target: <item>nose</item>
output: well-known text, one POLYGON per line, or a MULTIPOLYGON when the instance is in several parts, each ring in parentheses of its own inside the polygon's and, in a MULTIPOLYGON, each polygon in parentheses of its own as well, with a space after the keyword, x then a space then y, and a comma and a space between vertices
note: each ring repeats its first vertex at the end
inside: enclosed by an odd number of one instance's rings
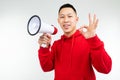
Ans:
POLYGON ((65 17, 64 20, 64 22, 68 22, 69 21, 68 17, 65 17))

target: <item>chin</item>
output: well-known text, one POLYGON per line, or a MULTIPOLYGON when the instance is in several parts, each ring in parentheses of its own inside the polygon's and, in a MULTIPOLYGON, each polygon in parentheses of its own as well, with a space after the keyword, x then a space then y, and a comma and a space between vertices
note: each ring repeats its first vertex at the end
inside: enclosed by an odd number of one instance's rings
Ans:
POLYGON ((71 32, 72 31, 64 31, 64 33, 68 33, 67 34, 71 32))
POLYGON ((63 31, 67 33, 71 31, 67 29, 63 31))

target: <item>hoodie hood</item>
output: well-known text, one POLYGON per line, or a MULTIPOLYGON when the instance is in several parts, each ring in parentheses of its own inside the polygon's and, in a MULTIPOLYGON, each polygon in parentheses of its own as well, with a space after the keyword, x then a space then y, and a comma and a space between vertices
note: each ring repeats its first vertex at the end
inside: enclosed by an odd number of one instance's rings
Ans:
POLYGON ((71 44, 70 48, 71 47, 70 49, 72 50, 74 44, 74 40, 76 37, 81 35, 80 31, 79 30, 75 30, 77 31, 72 35, 69 37, 68 37, 64 35, 61 36, 62 44, 61 42, 62 46, 66 40, 72 40, 70 44, 71 44))
POLYGON ((61 36, 61 38, 62 40, 67 39, 68 39, 79 36, 81 34, 79 30, 75 30, 77 31, 72 35, 69 37, 68 37, 64 35, 61 36))

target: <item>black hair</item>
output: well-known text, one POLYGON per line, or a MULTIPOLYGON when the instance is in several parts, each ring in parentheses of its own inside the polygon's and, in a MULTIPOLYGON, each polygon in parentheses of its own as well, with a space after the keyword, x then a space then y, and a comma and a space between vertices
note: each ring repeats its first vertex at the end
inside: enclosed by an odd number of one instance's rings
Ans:
POLYGON ((61 9, 66 8, 72 8, 77 15, 77 12, 73 5, 72 5, 68 3, 64 4, 59 8, 58 14, 59 12, 60 14, 61 9))

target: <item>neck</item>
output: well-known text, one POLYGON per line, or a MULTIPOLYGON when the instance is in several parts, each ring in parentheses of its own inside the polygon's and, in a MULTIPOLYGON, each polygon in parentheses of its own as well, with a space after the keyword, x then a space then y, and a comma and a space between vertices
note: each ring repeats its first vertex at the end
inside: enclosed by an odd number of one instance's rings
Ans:
POLYGON ((65 36, 70 37, 76 32, 76 29, 74 30, 73 31, 64 33, 65 36))

